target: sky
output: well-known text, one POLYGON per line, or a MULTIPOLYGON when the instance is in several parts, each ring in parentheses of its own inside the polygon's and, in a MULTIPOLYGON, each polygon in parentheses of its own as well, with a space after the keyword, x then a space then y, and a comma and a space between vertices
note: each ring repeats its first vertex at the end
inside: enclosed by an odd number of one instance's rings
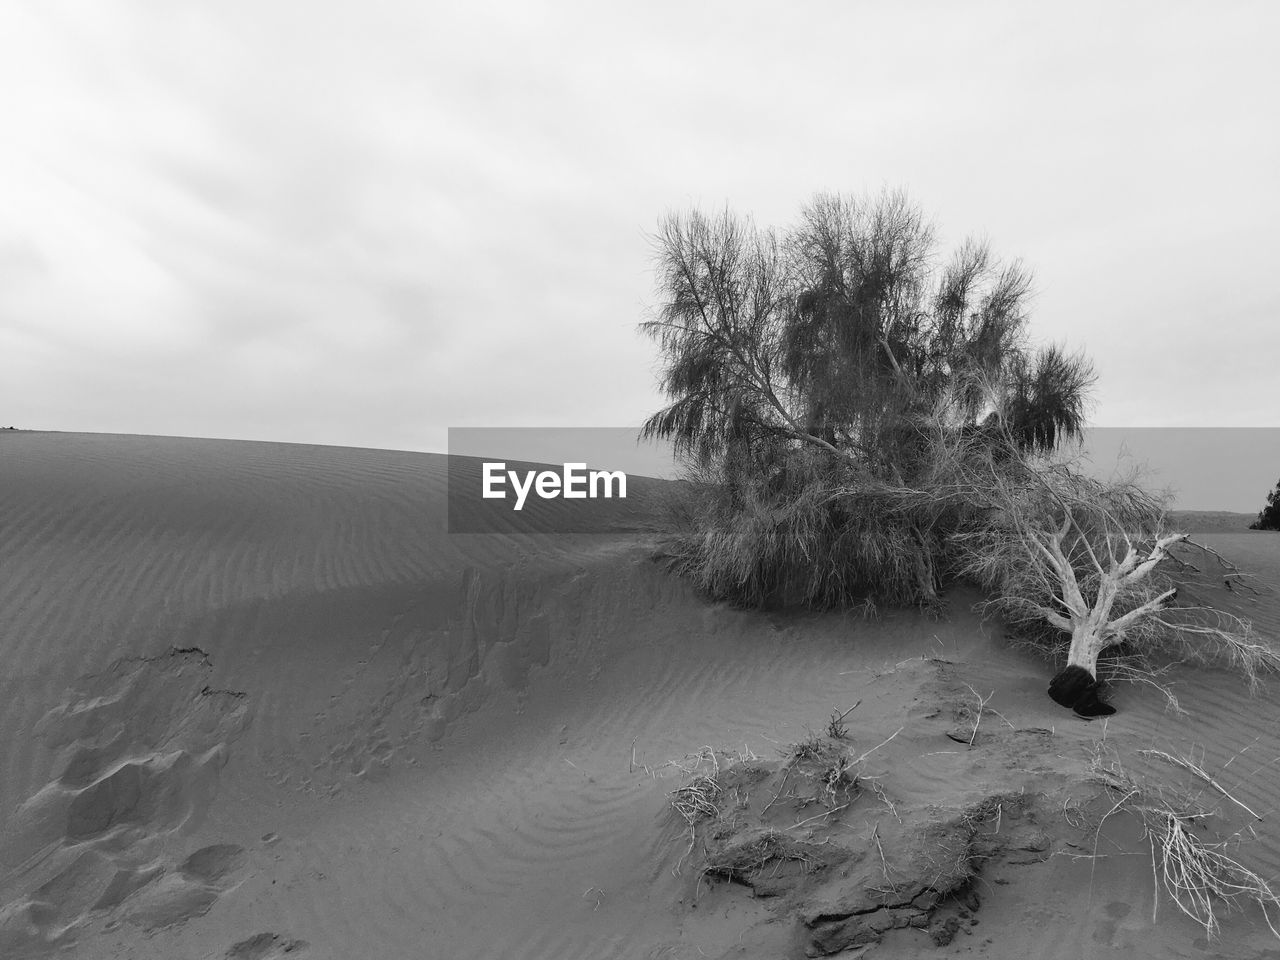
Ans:
POLYGON ((1101 374, 1091 415, 1098 426, 1277 427, 1280 263, 1280 58, 1273 56, 1280 6, 1272 2, 1039 5, 1011 3, 445 3, 416 0, 10 1, 0 6, 0 424, 42 429, 243 438, 443 451, 447 427, 635 425, 658 406, 656 350, 636 329, 655 307, 652 232, 667 212, 728 207, 782 228, 817 191, 864 194, 903 187, 934 221, 945 248, 973 234, 1035 271, 1032 335, 1087 350, 1101 374))

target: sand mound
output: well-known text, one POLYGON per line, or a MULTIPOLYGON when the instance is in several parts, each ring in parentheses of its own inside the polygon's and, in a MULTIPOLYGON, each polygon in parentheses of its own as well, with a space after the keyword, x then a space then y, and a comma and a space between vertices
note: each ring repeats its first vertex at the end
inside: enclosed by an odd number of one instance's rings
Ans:
MULTIPOLYGON (((693 778, 670 795, 672 808, 688 827, 688 856, 700 879, 728 881, 746 889, 754 900, 769 899, 768 916, 760 925, 794 925, 794 949, 806 956, 822 956, 880 943, 891 930, 918 929, 935 945, 947 945, 961 928, 970 933, 981 901, 980 880, 1010 868, 1043 862, 1081 834, 1059 813, 1073 791, 1090 780, 1083 757, 1070 760, 1058 755, 1051 731, 999 726, 976 738, 970 725, 965 764, 946 786, 923 790, 907 769, 900 776, 893 761, 897 734, 886 742, 862 745, 845 736, 817 735, 788 747, 780 760, 708 755, 699 757, 693 778), (1005 776, 996 784, 982 774, 994 768, 1005 776), (872 760, 883 749, 888 755, 878 763, 872 760), (1024 763, 1029 758, 1043 758, 1040 765, 1024 763)), ((950 709, 932 708, 912 726, 910 736, 956 737, 937 720, 969 713, 971 696, 940 661, 925 661, 937 670, 935 678, 916 670, 920 683, 912 701, 947 705, 950 709)))
MULTIPOLYGON (((1196 950, 1204 934, 1162 902, 1154 925, 1150 862, 1139 825, 1090 804, 1096 784, 1073 790, 1064 778, 1105 742, 1129 758, 1148 746, 1196 755, 1223 786, 1266 817, 1280 794, 1275 701, 1244 699, 1230 678, 1213 670, 1173 676, 1189 718, 1172 717, 1147 689, 1119 686, 1107 726, 1066 716, 1045 697, 1046 665, 1005 647, 998 624, 982 624, 961 592, 942 621, 889 612, 878 619, 742 612, 705 603, 652 564, 645 535, 541 536, 534 530, 462 536, 445 533, 445 458, 422 455, 255 443, 18 433, 0 436, 0 805, 0 956, 171 960, 382 957, 565 960, 797 956, 877 933, 881 956, 985 947, 992 955, 1158 957, 1196 950), (708 747, 760 760, 759 781, 729 785, 750 798, 737 830, 691 852, 667 801, 686 775, 664 763, 708 747), (777 804, 762 813, 787 760, 777 751, 824 736, 828 716, 860 700, 835 748, 857 757, 901 731, 841 778, 791 775, 777 804), (1020 819, 1002 802, 995 824, 973 812, 1020 789, 1030 799, 1020 819), (903 894, 877 900, 871 886, 886 867, 903 894), (930 858, 963 864, 951 881, 919 869, 930 858), (957 920, 954 944, 935 949, 930 932, 957 920), (1038 828, 1050 839, 1046 850, 1016 850, 1038 828)), ((1214 828, 1257 833, 1246 850, 1266 876, 1280 870, 1280 837, 1226 803, 1214 828)), ((1233 956, 1261 956, 1275 944, 1257 917, 1245 912, 1212 948, 1233 956)), ((1266 599, 1253 609, 1259 625, 1280 623, 1266 599)), ((1251 538, 1258 552, 1280 538, 1251 538)))

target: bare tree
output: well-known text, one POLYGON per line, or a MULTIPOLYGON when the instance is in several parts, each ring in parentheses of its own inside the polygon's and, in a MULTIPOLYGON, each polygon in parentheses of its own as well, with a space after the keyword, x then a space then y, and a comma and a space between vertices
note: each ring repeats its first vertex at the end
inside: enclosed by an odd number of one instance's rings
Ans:
POLYGON ((1214 578, 1203 576, 1196 557, 1220 564, 1219 586, 1249 587, 1249 579, 1208 548, 1169 528, 1162 501, 1131 481, 1106 483, 1086 477, 1068 464, 1033 466, 1024 462, 1020 472, 988 473, 972 490, 988 507, 980 524, 956 538, 966 555, 961 567, 994 594, 988 604, 1016 626, 1054 647, 1066 643, 1066 666, 1052 679, 1049 691, 1054 700, 1087 716, 1115 712, 1098 698, 1098 656, 1106 649, 1123 645, 1143 658, 1156 654, 1197 662, 1225 662, 1240 669, 1253 684, 1261 673, 1280 668, 1280 658, 1245 619, 1204 601, 1201 594, 1214 578))

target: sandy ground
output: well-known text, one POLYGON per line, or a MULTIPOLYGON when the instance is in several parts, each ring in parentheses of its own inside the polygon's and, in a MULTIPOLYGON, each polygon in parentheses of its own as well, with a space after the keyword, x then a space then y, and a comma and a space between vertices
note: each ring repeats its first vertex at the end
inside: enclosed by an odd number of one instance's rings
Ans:
MULTIPOLYGON (((1121 712, 1104 723, 1078 720, 1046 698, 1047 665, 1006 647, 999 624, 982 622, 960 591, 943 621, 892 612, 877 619, 742 612, 704 603, 650 562, 645 536, 446 535, 444 457, 276 444, 17 432, 0 438, 0 956, 219 960, 398 958, 772 958, 802 956, 808 940, 794 900, 752 883, 702 876, 667 797, 687 779, 675 765, 707 748, 761 767, 743 782, 747 810, 752 777, 777 779, 782 751, 823 732, 830 712, 849 708, 847 748, 858 756, 893 736, 859 765, 863 787, 836 816, 790 801, 766 812, 781 831, 826 851, 839 844, 865 869, 882 837, 883 869, 901 878, 922 837, 993 796, 1004 800, 969 822, 973 841, 998 845, 964 902, 951 903, 955 938, 937 947, 928 925, 886 930, 875 956, 1114 957, 1280 957, 1280 945, 1253 911, 1231 916, 1214 942, 1153 892, 1150 855, 1136 824, 1114 815, 1097 831, 1099 788, 1085 779, 1088 760, 1102 748, 1136 775, 1190 782, 1136 753, 1146 746, 1192 754, 1262 821, 1225 802, 1216 829, 1249 837, 1238 854, 1268 879, 1280 874, 1280 708, 1273 693, 1253 700, 1216 670, 1174 676, 1187 718, 1172 717, 1149 689, 1122 685, 1112 697, 1121 712), (990 698, 971 746, 949 736, 972 728, 977 694, 990 698)), ((1280 536, 1217 533, 1208 538, 1270 578, 1280 580, 1280 536)), ((1280 607, 1269 598, 1249 612, 1274 636, 1280 607)))

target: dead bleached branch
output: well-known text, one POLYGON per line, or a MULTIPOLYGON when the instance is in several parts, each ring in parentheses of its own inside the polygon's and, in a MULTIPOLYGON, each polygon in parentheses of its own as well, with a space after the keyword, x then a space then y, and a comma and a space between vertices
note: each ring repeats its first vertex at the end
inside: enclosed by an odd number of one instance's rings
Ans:
MULTIPOLYGON (((1133 656, 1227 665, 1240 671, 1252 687, 1265 674, 1280 668, 1280 656, 1246 619, 1206 602, 1188 574, 1199 569, 1189 559, 1198 551, 1208 551, 1184 533, 1170 529, 1162 500, 1131 481, 1102 482, 1086 476, 1070 464, 1024 465, 1024 472, 988 470, 983 484, 973 482, 988 509, 955 538, 964 572, 989 589, 993 597, 985 606, 1050 649, 1066 647, 1066 667, 1055 679, 1055 698, 1072 705, 1086 694, 1095 697, 1098 658, 1104 649, 1122 646, 1133 656)), ((1247 583, 1249 579, 1214 551, 1204 554, 1221 565, 1229 582, 1247 583)))

